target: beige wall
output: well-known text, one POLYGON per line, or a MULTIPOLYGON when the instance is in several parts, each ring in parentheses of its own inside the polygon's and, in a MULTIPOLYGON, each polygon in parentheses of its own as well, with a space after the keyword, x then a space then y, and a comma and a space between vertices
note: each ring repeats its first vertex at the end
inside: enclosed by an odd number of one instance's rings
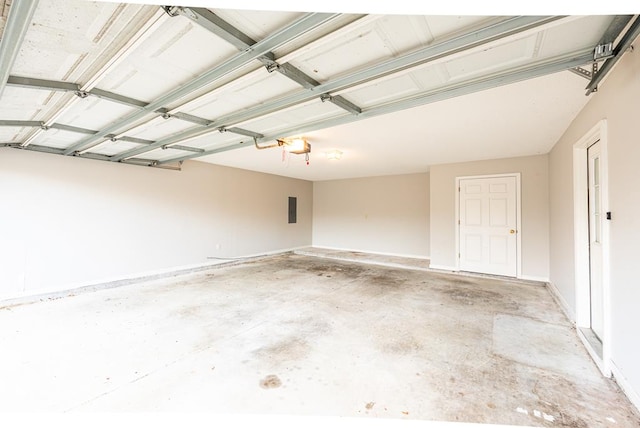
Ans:
POLYGON ((550 153, 551 245, 551 280, 571 309, 575 311, 573 208, 573 145, 601 120, 606 118, 607 128, 609 195, 609 209, 612 213, 610 228, 611 359, 623 379, 618 379, 634 391, 637 406, 640 392, 640 344, 637 327, 640 323, 640 282, 637 270, 640 238, 640 191, 637 184, 640 180, 640 52, 638 48, 640 40, 636 40, 635 52, 627 52, 599 88, 597 93, 590 95, 590 101, 573 122, 550 153))
POLYGON ((456 177, 511 173, 521 173, 522 224, 520 228, 522 247, 522 277, 546 281, 549 275, 548 260, 549 248, 548 235, 549 231, 548 210, 549 205, 548 188, 548 155, 533 156, 432 166, 430 171, 431 181, 430 201, 431 212, 430 216, 431 238, 431 264, 435 267, 454 269, 456 265, 456 235, 457 219, 455 214, 456 194, 456 177))
POLYGON ((311 245, 312 183, 304 181, 195 162, 186 162, 180 172, 51 155, 5 148, 0 150, 0 297, 32 293, 41 290, 55 290, 181 266, 211 262, 208 257, 236 257, 311 245), (288 196, 298 196, 298 224, 287 224, 288 196))
POLYGON ((429 173, 401 175, 314 182, 313 223, 313 246, 402 255, 425 258, 429 258, 429 173))

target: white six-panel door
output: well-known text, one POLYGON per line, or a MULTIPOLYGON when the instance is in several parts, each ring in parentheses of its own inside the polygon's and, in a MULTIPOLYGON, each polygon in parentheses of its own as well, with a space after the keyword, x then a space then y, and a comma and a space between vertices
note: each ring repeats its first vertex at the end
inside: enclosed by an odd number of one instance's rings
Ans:
POLYGON ((515 176, 459 179, 459 252, 459 270, 515 277, 517 276, 517 181, 515 176))

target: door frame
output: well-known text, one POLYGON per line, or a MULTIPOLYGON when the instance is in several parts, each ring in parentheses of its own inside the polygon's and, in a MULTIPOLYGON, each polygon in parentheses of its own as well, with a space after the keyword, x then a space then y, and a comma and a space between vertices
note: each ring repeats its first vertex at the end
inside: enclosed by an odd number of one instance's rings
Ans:
POLYGON ((521 174, 517 172, 515 173, 491 174, 484 175, 458 176, 455 180, 455 223, 455 254, 458 254, 455 258, 455 270, 460 271, 460 195, 460 181, 467 179, 498 178, 503 177, 516 177, 516 267, 516 278, 522 278, 521 267, 522 263, 521 256, 521 240, 522 236, 521 229, 521 174))
POLYGON ((591 327, 590 261, 589 243, 588 182, 588 163, 587 148, 596 142, 600 141, 600 173, 601 201, 603 214, 609 211, 607 128, 607 119, 602 119, 573 145, 573 188, 574 222, 574 250, 575 300, 576 304, 575 313, 576 330, 587 350, 604 376, 611 377, 610 357, 611 353, 610 337, 611 339, 610 284, 610 222, 605 219, 602 223, 601 239, 602 251, 603 325, 603 336, 601 340, 601 349, 595 336, 589 334, 591 327))

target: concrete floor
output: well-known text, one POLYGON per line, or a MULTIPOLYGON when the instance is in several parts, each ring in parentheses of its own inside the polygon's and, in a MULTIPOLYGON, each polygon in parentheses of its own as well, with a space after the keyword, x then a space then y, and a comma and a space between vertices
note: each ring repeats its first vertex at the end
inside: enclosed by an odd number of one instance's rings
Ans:
POLYGON ((451 275, 293 254, 285 254, 176 277, 15 306, 0 306, 0 412, 208 412, 223 415, 277 415, 351 418, 355 421, 440 421, 558 427, 640 427, 640 416, 613 381, 603 378, 587 354, 571 326, 544 287, 511 281, 451 275))

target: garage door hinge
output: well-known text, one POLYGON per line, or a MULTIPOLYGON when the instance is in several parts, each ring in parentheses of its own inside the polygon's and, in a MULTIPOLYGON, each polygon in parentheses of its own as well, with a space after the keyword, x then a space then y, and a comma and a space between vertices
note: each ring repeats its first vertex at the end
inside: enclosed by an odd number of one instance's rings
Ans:
POLYGON ((460 252, 459 254, 458 252, 458 258, 462 257, 461 256, 460 252))

